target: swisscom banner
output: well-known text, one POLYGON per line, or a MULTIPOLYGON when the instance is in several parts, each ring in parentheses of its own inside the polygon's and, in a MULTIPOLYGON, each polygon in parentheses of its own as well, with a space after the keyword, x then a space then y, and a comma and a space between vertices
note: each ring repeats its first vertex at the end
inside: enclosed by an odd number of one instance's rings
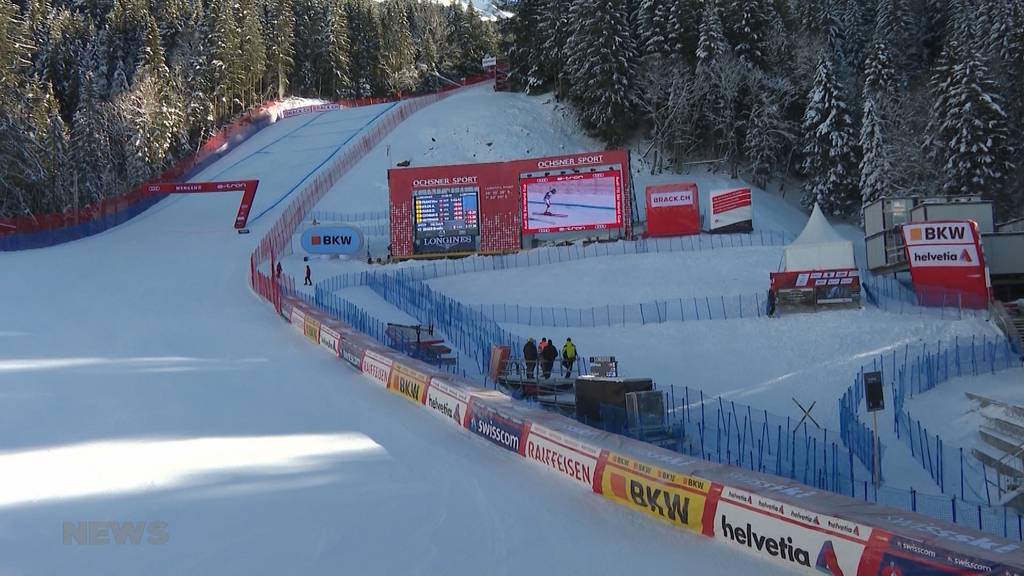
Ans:
POLYGON ((501 414, 496 410, 480 402, 475 396, 470 402, 470 419, 468 427, 470 431, 507 450, 522 454, 521 447, 525 429, 525 424, 521 421, 501 414))
POLYGON ((699 234, 701 226, 697 183, 687 182, 676 183, 646 187, 646 197, 647 235, 653 237, 677 236, 699 234))
POLYGON ((971 221, 936 221, 920 223, 910 223, 903 225, 903 235, 906 248, 906 256, 919 302, 928 305, 959 305, 972 308, 984 308, 988 306, 989 292, 984 260, 976 224, 971 221))
POLYGON ((723 486, 715 514, 714 537, 765 559, 798 571, 813 571, 834 576, 857 576, 863 554, 871 535, 870 527, 813 512, 728 486, 723 486))

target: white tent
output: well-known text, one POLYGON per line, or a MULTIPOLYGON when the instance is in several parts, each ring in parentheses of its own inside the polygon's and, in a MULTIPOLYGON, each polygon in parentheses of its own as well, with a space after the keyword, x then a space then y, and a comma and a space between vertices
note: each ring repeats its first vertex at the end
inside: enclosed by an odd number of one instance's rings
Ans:
POLYGON ((852 269, 856 267, 854 258, 853 243, 849 240, 843 238, 829 223, 816 204, 804 229, 795 241, 786 247, 784 253, 784 271, 852 269))

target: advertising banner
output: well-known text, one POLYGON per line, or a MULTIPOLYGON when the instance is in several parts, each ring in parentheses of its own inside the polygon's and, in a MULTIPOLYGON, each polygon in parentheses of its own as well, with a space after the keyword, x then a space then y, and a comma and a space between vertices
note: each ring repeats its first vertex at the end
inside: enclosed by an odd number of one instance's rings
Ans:
POLYGON ((723 486, 715 514, 714 538, 788 568, 811 570, 834 576, 856 576, 859 572, 862 556, 871 534, 870 527, 810 511, 729 486, 723 486))
POLYGON ((364 352, 362 348, 357 346, 349 340, 345 339, 342 342, 340 351, 342 359, 349 363, 354 367, 361 370, 363 362, 364 352))
POLYGON ((748 232, 753 230, 752 215, 751 192, 749 188, 740 188, 736 189, 717 190, 710 193, 711 214, 708 220, 709 232, 748 232))
POLYGON ((388 386, 388 389, 418 404, 424 404, 426 399, 431 376, 400 364, 393 364, 388 386))
POLYGON ((155 194, 212 193, 242 191, 243 195, 236 217, 234 227, 239 230, 246 227, 253 200, 258 186, 259 180, 243 180, 241 181, 205 182, 171 183, 156 183, 147 185, 146 192, 155 194))
POLYGON ((789 271, 770 273, 771 287, 777 296, 780 304, 824 305, 846 304, 860 301, 860 283, 859 272, 855 269, 804 271, 789 271))
POLYGON ((503 373, 507 365, 510 355, 510 349, 508 346, 491 344, 491 353, 488 374, 492 380, 497 380, 503 373))
POLYGON ((527 459, 572 482, 589 492, 596 491, 595 482, 599 477, 595 474, 601 450, 581 442, 571 437, 532 422, 529 428, 526 444, 525 455, 527 459))
POLYGON ((336 356, 341 356, 341 345, 342 339, 341 334, 328 326, 321 324, 320 329, 320 337, 319 341, 322 347, 326 349, 336 356))
POLYGON ((320 321, 312 317, 307 315, 305 319, 303 330, 305 337, 315 344, 319 344, 320 340, 320 321))
POLYGON ((714 519, 714 503, 717 487, 705 480, 664 469, 628 458, 615 453, 609 453, 601 473, 601 492, 605 497, 681 528, 707 534, 714 519))
POLYGON ((928 222, 904 224, 902 228, 907 260, 919 302, 925 305, 960 305, 971 308, 984 308, 988 306, 989 289, 983 252, 976 224, 972 221, 932 221, 928 222))
POLYGON ((622 227, 622 189, 621 174, 617 169, 599 172, 575 173, 538 177, 525 177, 520 179, 523 233, 530 234, 617 228, 622 227))
POLYGON ((339 110, 343 107, 337 103, 323 103, 282 110, 280 114, 280 118, 287 118, 313 112, 323 112, 337 110, 339 110))
POLYGON ((389 382, 392 368, 392 360, 380 354, 370 350, 366 350, 363 354, 361 371, 383 386, 387 387, 389 382))
POLYGON ((524 226, 537 230, 577 230, 622 227, 628 237, 631 232, 628 173, 629 157, 625 150, 616 150, 505 162, 392 169, 388 171, 392 254, 397 258, 406 258, 420 254, 465 252, 476 250, 486 253, 517 251, 521 249, 524 226), (547 187, 531 196, 531 183, 536 184, 542 179, 547 187), (552 188, 557 192, 548 197, 552 209, 548 209, 544 197, 552 188), (552 215, 535 216, 531 213, 546 211, 552 215), (523 204, 524 198, 537 204, 523 204), (550 223, 537 222, 546 218, 550 223))
POLYGON ((301 240, 302 248, 307 254, 320 255, 362 255, 365 250, 365 243, 363 234, 359 229, 351 226, 319 226, 308 228, 302 233, 301 240))
POLYGON ((875 529, 864 556, 861 574, 877 574, 887 576, 972 576, 980 574, 1019 576, 1021 571, 989 560, 950 551, 925 540, 911 539, 894 535, 882 530, 875 529))
POLYGON ((688 182, 647 186, 646 194, 647 236, 660 237, 699 234, 701 229, 698 189, 696 183, 688 182))
POLYGON ((467 419, 470 396, 468 391, 460 387, 454 386, 436 378, 431 381, 427 391, 427 400, 426 404, 429 409, 455 425, 464 429, 467 425, 467 419))
POLYGON ((470 400, 468 430, 505 449, 523 455, 523 440, 525 428, 525 423, 520 420, 510 416, 503 415, 474 396, 470 400))
POLYGON ((297 307, 292 307, 290 318, 289 317, 290 322, 297 331, 304 335, 305 333, 305 320, 306 316, 303 310, 297 307))

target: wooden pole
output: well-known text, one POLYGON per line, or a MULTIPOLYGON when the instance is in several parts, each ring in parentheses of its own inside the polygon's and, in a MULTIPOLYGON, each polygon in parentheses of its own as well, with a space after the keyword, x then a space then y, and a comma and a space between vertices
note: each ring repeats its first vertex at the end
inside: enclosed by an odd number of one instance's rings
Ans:
POLYGON ((873 479, 876 491, 880 484, 880 466, 879 451, 878 430, 877 411, 872 411, 873 419, 873 479))

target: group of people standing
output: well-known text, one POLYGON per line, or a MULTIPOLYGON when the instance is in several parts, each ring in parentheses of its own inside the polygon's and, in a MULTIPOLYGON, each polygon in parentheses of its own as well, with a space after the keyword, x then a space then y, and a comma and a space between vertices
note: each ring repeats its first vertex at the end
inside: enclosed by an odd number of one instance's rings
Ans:
MULTIPOLYGON (((530 337, 524 346, 523 355, 526 366, 526 375, 528 379, 536 379, 536 369, 539 362, 541 369, 541 374, 544 379, 549 379, 553 370, 555 361, 559 358, 559 352, 553 341, 543 337, 539 345, 530 337)), ((565 378, 570 378, 577 355, 576 349, 571 338, 567 338, 561 349, 562 366, 565 378)))

